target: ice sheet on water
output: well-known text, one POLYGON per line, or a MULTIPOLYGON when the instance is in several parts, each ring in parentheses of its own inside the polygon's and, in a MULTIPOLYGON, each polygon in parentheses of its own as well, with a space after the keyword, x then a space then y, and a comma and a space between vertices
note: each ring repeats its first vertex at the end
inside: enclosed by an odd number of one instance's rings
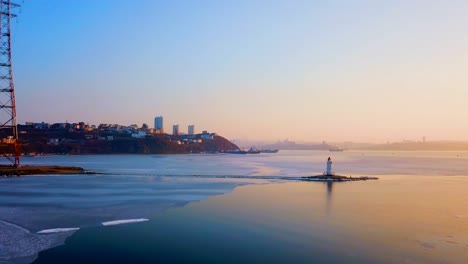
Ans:
POLYGON ((48 229, 42 230, 36 233, 41 234, 58 233, 63 232, 76 231, 80 229, 81 228, 56 228, 52 229, 48 229))
POLYGON ((139 218, 137 219, 126 219, 118 220, 103 222, 102 225, 105 226, 118 225, 132 223, 137 223, 142 222, 149 221, 149 219, 143 218, 139 218))
POLYGON ((47 249, 61 245, 65 242, 66 238, 72 235, 76 231, 70 230, 65 232, 44 234, 38 234, 32 233, 28 230, 19 226, 0 220, 0 263, 30 263, 36 259, 39 252, 47 249))
POLYGON ((235 182, 222 179, 203 180, 167 177, 164 181, 157 177, 147 177, 106 175, 97 177, 66 176, 46 177, 27 177, 19 179, 9 179, 0 183, 0 218, 3 222, 0 227, 0 262, 30 263, 37 257, 38 252, 64 243, 65 239, 79 228, 83 229, 87 227, 130 223, 150 219, 169 208, 183 206, 190 202, 200 200, 213 195, 219 195, 230 191, 243 183, 243 179, 235 182))

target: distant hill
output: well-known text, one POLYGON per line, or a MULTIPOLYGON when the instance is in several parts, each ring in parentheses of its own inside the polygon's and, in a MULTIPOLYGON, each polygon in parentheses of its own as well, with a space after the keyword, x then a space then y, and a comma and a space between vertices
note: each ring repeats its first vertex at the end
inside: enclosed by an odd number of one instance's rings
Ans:
POLYGON ((468 142, 464 141, 435 141, 419 142, 413 141, 399 142, 384 144, 358 143, 352 143, 348 142, 344 143, 330 144, 324 142, 315 144, 311 143, 296 143, 292 141, 284 140, 286 141, 281 141, 271 144, 267 144, 260 147, 262 148, 288 150, 327 150, 337 148, 343 148, 349 150, 360 150, 403 151, 468 151, 468 142))
POLYGON ((374 150, 378 150, 411 151, 468 151, 468 142, 458 141, 431 141, 427 142, 401 142, 385 144, 374 145, 368 146, 364 148, 360 148, 358 149, 374 150))
POLYGON ((337 147, 328 144, 324 142, 319 144, 308 143, 306 144, 299 144, 292 141, 291 141, 285 140, 287 141, 282 141, 271 144, 268 144, 261 147, 261 148, 270 149, 291 150, 328 150, 337 147))

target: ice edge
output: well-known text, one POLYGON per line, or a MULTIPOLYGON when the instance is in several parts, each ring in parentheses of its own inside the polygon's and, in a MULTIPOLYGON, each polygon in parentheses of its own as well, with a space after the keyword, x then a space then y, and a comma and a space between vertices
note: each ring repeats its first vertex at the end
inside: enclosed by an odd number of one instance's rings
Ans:
POLYGON ((80 229, 81 228, 56 228, 52 229, 47 229, 36 232, 39 234, 43 234, 56 233, 63 232, 76 231, 80 229))

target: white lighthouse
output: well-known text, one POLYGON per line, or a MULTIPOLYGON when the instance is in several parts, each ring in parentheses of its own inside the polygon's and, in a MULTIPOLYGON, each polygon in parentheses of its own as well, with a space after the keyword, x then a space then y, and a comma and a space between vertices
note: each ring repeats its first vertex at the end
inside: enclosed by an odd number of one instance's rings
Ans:
POLYGON ((327 164, 326 175, 329 176, 333 175, 332 170, 332 162, 330 157, 328 157, 327 164))

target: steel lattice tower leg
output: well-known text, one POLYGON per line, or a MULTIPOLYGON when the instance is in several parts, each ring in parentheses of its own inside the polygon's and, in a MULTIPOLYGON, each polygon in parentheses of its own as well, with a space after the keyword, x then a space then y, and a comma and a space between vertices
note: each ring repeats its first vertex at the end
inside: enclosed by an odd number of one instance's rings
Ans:
POLYGON ((16 166, 20 166, 20 153, 18 133, 16 118, 16 111, 12 63, 11 38, 11 20, 17 16, 11 12, 13 8, 19 7, 19 5, 13 3, 9 0, 0 0, 0 132, 2 143, 2 155, 8 161, 7 165, 16 166))

